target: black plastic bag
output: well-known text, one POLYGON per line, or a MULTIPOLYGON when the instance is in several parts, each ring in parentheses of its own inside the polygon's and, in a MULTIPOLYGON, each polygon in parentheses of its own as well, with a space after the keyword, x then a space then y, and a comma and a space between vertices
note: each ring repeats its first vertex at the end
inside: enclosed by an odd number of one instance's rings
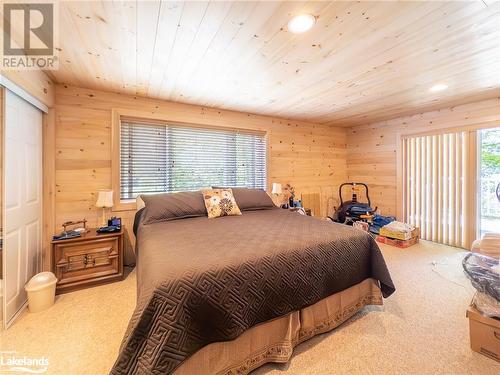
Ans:
POLYGON ((474 288, 480 292, 485 293, 500 303, 500 271, 499 260, 490 257, 475 253, 471 253, 466 255, 462 262, 463 268, 466 275, 471 281, 474 288))

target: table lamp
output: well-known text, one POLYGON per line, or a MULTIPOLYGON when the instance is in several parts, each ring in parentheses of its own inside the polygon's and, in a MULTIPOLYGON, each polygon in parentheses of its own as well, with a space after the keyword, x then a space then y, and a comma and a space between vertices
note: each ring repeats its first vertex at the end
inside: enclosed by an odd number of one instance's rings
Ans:
POLYGON ((282 193, 282 187, 280 183, 273 183, 272 188, 272 194, 278 195, 282 193))
POLYGON ((98 192, 98 196, 96 204, 96 207, 101 208, 102 208, 102 219, 101 226, 107 226, 107 222, 105 218, 105 212, 106 208, 110 208, 113 207, 113 191, 111 190, 99 190, 98 192))
POLYGON ((281 198, 282 192, 282 185, 279 183, 273 183, 272 186, 272 193, 271 191, 272 196, 271 198, 276 206, 280 207, 282 203, 282 196, 281 198))

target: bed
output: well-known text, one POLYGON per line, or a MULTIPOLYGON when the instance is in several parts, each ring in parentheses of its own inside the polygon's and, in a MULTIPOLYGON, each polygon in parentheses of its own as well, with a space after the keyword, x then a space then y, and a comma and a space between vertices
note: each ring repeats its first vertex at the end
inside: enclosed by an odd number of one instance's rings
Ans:
POLYGON ((367 304, 380 305, 395 289, 382 255, 376 243, 368 233, 346 226, 276 208, 261 195, 255 199, 235 199, 242 208, 242 215, 208 219, 204 213, 199 191, 147 197, 146 207, 138 211, 135 221, 138 293, 137 306, 128 326, 117 360, 110 374, 236 374, 247 373, 267 362, 283 362, 289 360, 294 346, 307 339, 336 327, 367 304))

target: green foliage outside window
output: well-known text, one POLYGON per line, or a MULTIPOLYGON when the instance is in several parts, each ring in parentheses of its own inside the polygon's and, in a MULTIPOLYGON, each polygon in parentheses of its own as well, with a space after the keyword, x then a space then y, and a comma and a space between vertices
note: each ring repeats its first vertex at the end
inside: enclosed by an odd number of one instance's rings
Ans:
POLYGON ((497 129, 490 129, 482 132, 481 150, 482 168, 481 166, 482 176, 488 176, 496 174, 500 174, 500 131, 497 129))

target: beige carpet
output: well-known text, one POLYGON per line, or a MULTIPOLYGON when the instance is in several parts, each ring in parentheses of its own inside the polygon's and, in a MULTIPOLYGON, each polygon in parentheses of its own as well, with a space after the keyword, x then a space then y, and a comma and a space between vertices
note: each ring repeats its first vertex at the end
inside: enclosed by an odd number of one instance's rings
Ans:
MULTIPOLYGON (((470 350, 468 334, 468 322, 464 313, 474 291, 460 269, 463 253, 452 248, 424 242, 416 246, 403 250, 386 246, 382 247, 397 289, 396 293, 385 301, 384 307, 370 307, 334 331, 314 338, 296 348, 293 358, 286 364, 268 364, 255 371, 255 374, 482 374, 500 374, 500 364, 470 350)), ((46 356, 50 360, 48 374, 95 375, 107 374, 113 363, 123 334, 135 303, 135 272, 122 282, 94 288, 59 296, 55 305, 47 311, 35 314, 25 312, 9 330, 1 334, 1 350, 15 350, 26 356, 46 356)))

